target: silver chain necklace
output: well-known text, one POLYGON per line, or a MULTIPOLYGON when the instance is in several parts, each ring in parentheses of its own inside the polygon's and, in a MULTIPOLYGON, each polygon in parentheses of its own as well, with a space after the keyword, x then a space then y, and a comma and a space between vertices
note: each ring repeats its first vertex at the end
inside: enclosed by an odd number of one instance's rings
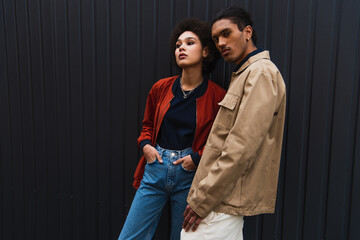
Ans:
POLYGON ((182 80, 182 78, 180 78, 180 87, 183 94, 183 98, 185 99, 197 88, 202 84, 203 80, 194 88, 186 93, 185 92, 183 89, 182 80))

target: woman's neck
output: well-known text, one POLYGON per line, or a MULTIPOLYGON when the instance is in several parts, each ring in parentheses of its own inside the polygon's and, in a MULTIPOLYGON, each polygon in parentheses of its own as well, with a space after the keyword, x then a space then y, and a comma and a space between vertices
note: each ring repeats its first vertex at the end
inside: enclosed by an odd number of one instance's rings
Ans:
POLYGON ((203 78, 202 71, 198 69, 183 69, 182 74, 181 80, 182 82, 182 87, 184 91, 192 90, 193 89, 199 85, 203 80, 203 78))

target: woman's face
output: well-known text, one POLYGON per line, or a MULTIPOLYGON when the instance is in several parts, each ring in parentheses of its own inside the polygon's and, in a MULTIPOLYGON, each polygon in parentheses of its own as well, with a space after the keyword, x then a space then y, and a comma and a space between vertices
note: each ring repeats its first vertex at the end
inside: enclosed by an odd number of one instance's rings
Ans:
POLYGON ((190 31, 184 31, 179 37, 176 43, 175 54, 177 65, 181 68, 185 69, 183 68, 198 66, 202 67, 202 62, 203 58, 207 56, 207 49, 202 47, 200 40, 197 35, 190 31))

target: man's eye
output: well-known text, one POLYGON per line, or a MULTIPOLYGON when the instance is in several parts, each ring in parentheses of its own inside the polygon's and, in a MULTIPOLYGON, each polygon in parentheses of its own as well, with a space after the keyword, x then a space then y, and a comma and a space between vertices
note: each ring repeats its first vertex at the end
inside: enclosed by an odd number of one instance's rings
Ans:
POLYGON ((223 36, 228 37, 230 34, 230 32, 224 32, 223 36))

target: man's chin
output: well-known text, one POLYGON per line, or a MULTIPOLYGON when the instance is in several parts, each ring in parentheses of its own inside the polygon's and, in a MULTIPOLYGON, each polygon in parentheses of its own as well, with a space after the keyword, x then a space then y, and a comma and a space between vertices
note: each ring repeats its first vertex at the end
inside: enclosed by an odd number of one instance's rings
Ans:
POLYGON ((228 63, 232 63, 235 61, 229 56, 223 56, 224 60, 228 63))

